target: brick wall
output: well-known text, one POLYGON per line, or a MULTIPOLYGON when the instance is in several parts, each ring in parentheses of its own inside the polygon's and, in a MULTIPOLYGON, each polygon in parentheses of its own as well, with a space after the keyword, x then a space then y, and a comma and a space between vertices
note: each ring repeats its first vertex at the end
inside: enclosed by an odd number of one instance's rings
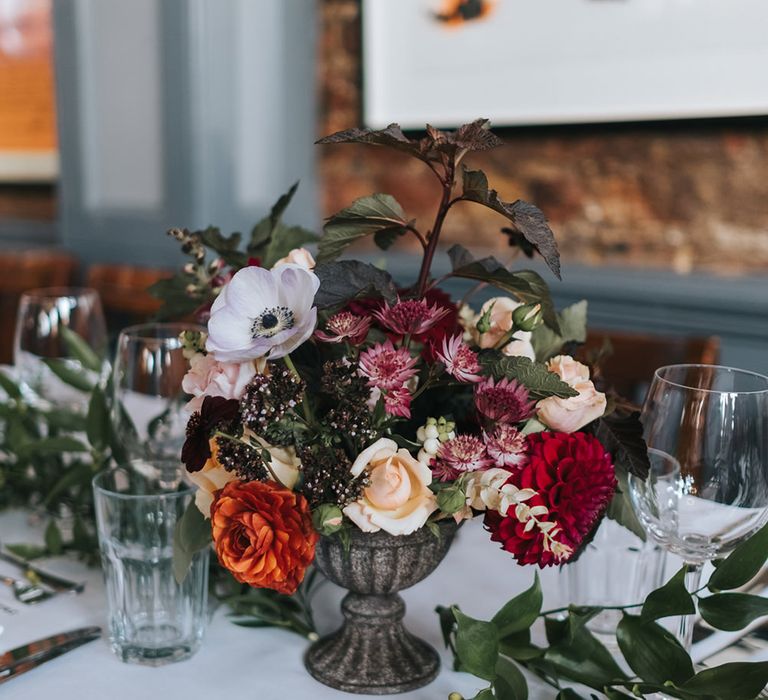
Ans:
MULTIPOLYGON (((700 122, 523 129, 495 129, 507 146, 467 160, 473 167, 481 167, 504 199, 524 198, 545 210, 556 232, 565 262, 603 263, 666 267, 682 272, 704 270, 727 274, 768 271, 768 119, 727 122, 700 122)), ((320 159, 322 209, 326 216, 347 205, 353 198, 376 192, 391 192, 424 229, 429 228, 437 190, 431 174, 419 163, 381 149, 350 145, 323 148, 320 159)), ((357 0, 320 0, 321 29, 318 64, 321 106, 320 135, 361 124, 359 7, 357 0)), ((474 248, 505 245, 497 231, 504 221, 479 205, 458 205, 444 233, 445 242, 471 241, 474 248)))

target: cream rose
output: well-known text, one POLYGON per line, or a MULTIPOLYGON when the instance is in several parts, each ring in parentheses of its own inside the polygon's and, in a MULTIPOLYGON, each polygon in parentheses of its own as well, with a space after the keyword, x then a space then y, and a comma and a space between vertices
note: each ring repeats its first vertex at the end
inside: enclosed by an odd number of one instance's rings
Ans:
POLYGON ((369 483, 359 500, 346 506, 343 511, 362 531, 369 532, 383 530, 395 536, 409 534, 424 526, 429 516, 437 507, 436 498, 428 487, 432 479, 430 468, 413 458, 407 450, 399 449, 393 439, 381 438, 359 454, 351 468, 352 476, 358 476, 367 471, 369 483))
POLYGON ((308 270, 313 270, 316 264, 315 260, 309 251, 303 247, 291 250, 288 255, 280 259, 273 264, 273 269, 281 265, 290 263, 298 265, 308 270))
POLYGON ((589 368, 583 364, 566 355, 559 355, 548 361, 547 369, 559 375, 561 379, 579 392, 577 396, 565 399, 554 397, 550 397, 540 401, 537 407, 538 419, 554 430, 569 433, 576 431, 605 413, 607 403, 605 394, 596 390, 595 386, 589 378, 589 368))
MULTIPOLYGON (((470 330, 473 339, 480 348, 493 348, 513 326, 512 313, 523 304, 509 297, 494 297, 485 303, 471 325, 470 330), (476 323, 490 309, 490 329, 481 335, 476 327, 476 323)), ((503 354, 510 356, 524 356, 535 361, 535 354, 531 341, 531 332, 523 331, 517 331, 513 336, 513 340, 502 349, 503 354)))
POLYGON ((271 445, 266 441, 260 437, 250 434, 251 440, 256 440, 261 446, 269 452, 271 459, 270 464, 270 468, 279 481, 287 488, 293 489, 299 477, 301 462, 292 446, 284 447, 271 445))
POLYGON ((194 397, 186 404, 186 408, 190 413, 200 410, 205 396, 218 396, 230 399, 239 399, 242 395, 246 386, 257 372, 257 368, 252 361, 242 363, 217 361, 212 355, 208 354, 197 353, 190 358, 190 368, 182 380, 182 390, 194 397))
POLYGON ((238 478, 234 473, 226 470, 218 461, 216 456, 218 448, 214 439, 210 441, 212 454, 200 471, 188 473, 188 478, 197 488, 195 496, 195 504, 206 519, 210 518, 210 511, 216 492, 223 488, 226 484, 238 478))

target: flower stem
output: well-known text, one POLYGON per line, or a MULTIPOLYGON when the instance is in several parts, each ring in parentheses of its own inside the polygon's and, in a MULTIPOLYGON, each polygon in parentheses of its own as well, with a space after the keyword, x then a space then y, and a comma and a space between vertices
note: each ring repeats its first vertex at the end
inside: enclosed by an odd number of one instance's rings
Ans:
MULTIPOLYGON (((314 418, 309 400, 308 392, 305 390, 303 394, 302 405, 302 409, 307 424, 311 424, 314 422, 314 418)), ((283 359, 286 365, 298 380, 302 378, 296 367, 290 355, 285 355, 283 359)))
POLYGON ((301 377, 290 355, 285 355, 283 359, 286 365, 294 375, 296 378, 301 379, 301 377))

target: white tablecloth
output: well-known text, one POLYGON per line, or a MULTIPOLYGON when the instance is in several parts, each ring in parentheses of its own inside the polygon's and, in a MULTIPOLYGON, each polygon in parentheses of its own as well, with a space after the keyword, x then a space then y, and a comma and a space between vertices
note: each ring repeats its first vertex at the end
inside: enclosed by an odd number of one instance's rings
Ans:
MULTIPOLYGON (((302 657, 308 643, 299 636, 279 630, 241 628, 228 621, 225 608, 215 610, 201 650, 189 660, 152 669, 118 662, 103 639, 81 647, 0 686, 2 700, 126 700, 141 699, 184 700, 238 698, 257 700, 335 700, 354 697, 317 683, 304 671, 302 657)), ((444 699, 454 690, 470 698, 486 683, 471 676, 451 671, 450 657, 443 648, 435 605, 457 603, 469 615, 487 620, 507 600, 531 584, 534 569, 520 567, 490 540, 478 521, 463 527, 444 562, 428 579, 402 593, 407 605, 407 627, 442 653, 443 667, 437 680, 425 688, 391 698, 430 700, 444 699)), ((104 591, 100 571, 63 557, 49 562, 50 569, 88 583, 82 595, 65 594, 31 607, 16 602, 8 588, 0 589, 0 602, 20 610, 15 616, 0 611, 0 652, 53 633, 93 624, 106 628, 104 591)), ((329 582, 321 589, 314 603, 320 633, 331 631, 340 624, 339 602, 344 592, 329 582)), ((0 540, 6 543, 40 541, 40 533, 29 527, 26 513, 17 511, 0 514, 0 540)), ((558 572, 550 568, 541 573, 546 608, 560 605, 558 572)), ((552 689, 530 678, 531 700, 552 700, 552 689)), ((0 571, 13 574, 13 567, 0 563, 0 571)))

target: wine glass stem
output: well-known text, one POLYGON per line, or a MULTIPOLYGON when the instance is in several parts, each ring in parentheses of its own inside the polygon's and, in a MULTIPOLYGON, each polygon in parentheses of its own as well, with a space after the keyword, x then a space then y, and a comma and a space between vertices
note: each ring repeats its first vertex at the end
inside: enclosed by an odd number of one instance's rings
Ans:
MULTIPOLYGON (((682 615, 679 620, 678 635, 678 640, 686 651, 690 654, 692 645, 692 638, 695 621, 695 615, 682 615)), ((687 569, 685 580, 685 584, 689 594, 699 589, 703 565, 700 563, 686 563, 687 569)))

